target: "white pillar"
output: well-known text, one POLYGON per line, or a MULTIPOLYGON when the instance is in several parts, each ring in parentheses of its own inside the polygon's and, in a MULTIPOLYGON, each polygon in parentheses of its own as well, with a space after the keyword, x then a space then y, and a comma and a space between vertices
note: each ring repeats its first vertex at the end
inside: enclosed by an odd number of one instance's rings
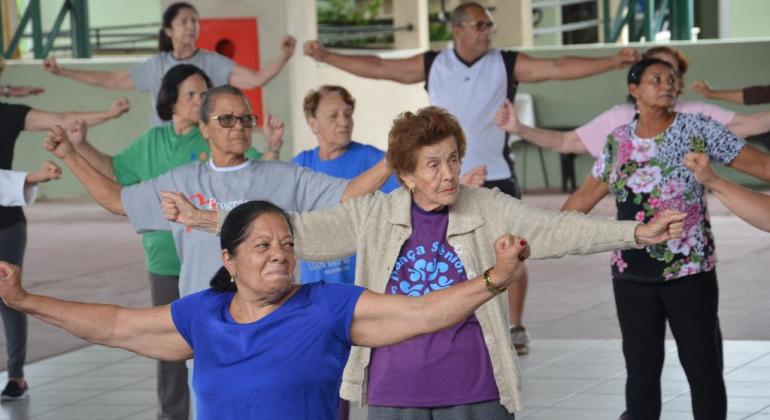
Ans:
POLYGON ((412 31, 399 30, 394 35, 395 45, 395 49, 416 49, 427 50, 429 46, 428 0, 393 0, 393 9, 394 27, 399 28, 405 27, 411 25, 412 31))
POLYGON ((532 7, 531 0, 505 0, 503 1, 497 1, 494 16, 497 26, 497 32, 493 42, 495 47, 526 46, 533 46, 533 34, 532 7))

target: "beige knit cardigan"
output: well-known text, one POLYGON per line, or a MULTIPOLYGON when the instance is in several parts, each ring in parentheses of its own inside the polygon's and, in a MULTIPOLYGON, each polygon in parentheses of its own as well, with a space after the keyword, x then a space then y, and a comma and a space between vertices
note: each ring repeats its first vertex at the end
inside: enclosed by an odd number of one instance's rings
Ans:
MULTIPOLYGON (((457 200, 449 209, 447 239, 464 265, 468 278, 473 278, 495 264, 493 243, 502 234, 509 233, 524 237, 530 244, 532 258, 555 258, 570 254, 589 254, 616 249, 637 247, 633 233, 638 223, 590 217, 574 212, 552 212, 526 206, 519 201, 496 190, 461 187, 457 200)), ((404 187, 387 194, 377 193, 353 199, 333 208, 294 215, 296 252, 300 258, 308 260, 329 260, 357 254, 356 284, 377 292, 384 292, 400 250, 411 233, 411 195, 404 187)), ((521 380, 518 360, 509 338, 507 297, 504 293, 481 306, 476 313, 492 363, 494 378, 499 390, 501 404, 510 412, 521 410, 521 380)), ((366 403, 367 370, 371 349, 354 346, 344 371, 341 395, 344 399, 366 403)))

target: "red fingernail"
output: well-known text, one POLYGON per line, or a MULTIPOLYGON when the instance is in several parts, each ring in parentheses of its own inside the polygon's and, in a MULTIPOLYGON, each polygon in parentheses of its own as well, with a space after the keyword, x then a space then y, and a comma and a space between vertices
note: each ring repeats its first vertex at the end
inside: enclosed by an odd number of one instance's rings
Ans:
POLYGON ((528 243, 524 240, 521 240, 520 243, 521 246, 524 246, 528 243))

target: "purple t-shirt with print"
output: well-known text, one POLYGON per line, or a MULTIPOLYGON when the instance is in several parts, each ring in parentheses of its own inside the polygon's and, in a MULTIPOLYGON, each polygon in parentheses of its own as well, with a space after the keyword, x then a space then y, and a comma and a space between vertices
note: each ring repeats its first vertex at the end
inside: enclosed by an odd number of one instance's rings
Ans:
MULTIPOLYGON (((369 367, 367 403, 374 406, 403 407, 436 407, 466 404, 499 399, 499 393, 493 375, 491 363, 479 322, 473 314, 465 321, 436 333, 422 335, 395 345, 373 349, 369 367)), ((447 239, 448 211, 426 212, 413 203, 411 214, 413 232, 402 248, 384 293, 414 296, 421 296, 468 280, 464 266, 447 239)))

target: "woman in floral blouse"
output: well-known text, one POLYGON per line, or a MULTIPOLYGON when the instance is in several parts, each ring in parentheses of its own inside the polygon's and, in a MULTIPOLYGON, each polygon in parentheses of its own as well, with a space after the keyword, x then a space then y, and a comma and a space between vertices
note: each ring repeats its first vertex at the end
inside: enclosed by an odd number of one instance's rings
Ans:
POLYGON ((627 419, 658 419, 661 411, 660 377, 664 360, 665 325, 667 320, 677 344, 680 359, 690 384, 694 419, 726 419, 726 394, 722 371, 721 335, 718 317, 718 289, 715 268, 714 242, 708 215, 704 188, 681 162, 688 152, 706 153, 712 161, 761 177, 762 161, 768 157, 759 156, 725 127, 703 115, 673 112, 677 88, 677 75, 668 63, 655 59, 645 59, 634 65, 628 75, 629 99, 636 104, 638 112, 635 121, 613 130, 586 183, 566 202, 562 209, 588 212, 609 192, 616 200, 618 219, 645 222, 656 219, 666 208, 687 212, 683 237, 654 246, 615 252, 611 261, 614 292, 621 331, 628 378, 626 384, 627 419))

